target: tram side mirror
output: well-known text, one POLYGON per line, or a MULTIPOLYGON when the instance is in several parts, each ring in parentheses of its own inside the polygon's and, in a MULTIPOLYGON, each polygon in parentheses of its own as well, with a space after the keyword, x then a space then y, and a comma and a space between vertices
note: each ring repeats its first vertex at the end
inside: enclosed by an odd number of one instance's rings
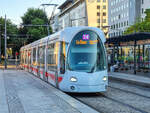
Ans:
POLYGON ((61 67, 60 69, 60 73, 63 74, 65 73, 65 69, 61 67))
POLYGON ((62 54, 60 58, 60 73, 63 74, 65 73, 65 56, 62 54))

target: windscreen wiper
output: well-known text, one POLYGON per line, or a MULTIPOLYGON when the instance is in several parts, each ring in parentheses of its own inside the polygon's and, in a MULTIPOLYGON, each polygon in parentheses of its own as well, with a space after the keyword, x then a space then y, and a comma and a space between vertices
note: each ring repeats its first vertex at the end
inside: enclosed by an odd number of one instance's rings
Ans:
POLYGON ((96 61, 93 67, 92 67, 90 72, 87 73, 93 73, 96 67, 96 61))

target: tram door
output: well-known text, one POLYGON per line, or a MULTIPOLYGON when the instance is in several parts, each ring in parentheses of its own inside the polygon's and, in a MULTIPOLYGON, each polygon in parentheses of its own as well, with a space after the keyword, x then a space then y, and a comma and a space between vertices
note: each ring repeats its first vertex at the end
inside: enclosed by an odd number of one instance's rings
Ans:
POLYGON ((46 73, 48 74, 46 74, 48 81, 48 82, 57 87, 58 75, 58 66, 57 68, 58 64, 58 56, 59 42, 54 42, 56 43, 49 43, 47 49, 47 63, 46 61, 47 65, 46 63, 47 67, 47 72, 46 73))
POLYGON ((41 45, 43 46, 39 46, 38 49, 38 67, 39 73, 38 73, 41 79, 46 80, 45 73, 45 45, 41 45))

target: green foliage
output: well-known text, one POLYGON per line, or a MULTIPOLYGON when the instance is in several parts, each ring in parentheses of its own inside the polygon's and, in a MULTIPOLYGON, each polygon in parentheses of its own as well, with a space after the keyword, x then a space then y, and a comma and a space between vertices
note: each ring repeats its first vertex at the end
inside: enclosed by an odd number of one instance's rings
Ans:
MULTIPOLYGON (((7 48, 12 48, 14 52, 16 50, 13 48, 15 43, 14 44, 14 40, 17 40, 13 38, 15 37, 12 35, 16 35, 18 32, 18 30, 16 26, 15 26, 8 18, 6 22, 7 26, 7 36, 8 34, 7 39, 7 48)), ((0 27, 1 33, 1 38, 2 36, 1 41, 1 48, 2 52, 1 50, 3 56, 4 54, 4 41, 5 27, 5 19, 1 17, 0 18, 0 24, 3 24, 0 26, 1 28, 0 27)))
POLYGON ((31 24, 33 20, 37 18, 41 19, 46 23, 48 23, 48 19, 46 14, 43 10, 34 8, 29 8, 22 18, 23 24, 31 24))
POLYGON ((146 14, 145 21, 150 22, 150 9, 146 9, 145 14, 146 14))
POLYGON ((150 9, 147 9, 145 12, 146 16, 144 21, 140 21, 138 20, 135 24, 130 26, 124 33, 125 35, 130 34, 137 32, 150 32, 150 9))
MULTIPOLYGON (((39 9, 29 8, 22 18, 23 23, 21 24, 28 25, 30 24, 35 25, 44 25, 48 24, 48 18, 46 14, 43 10, 39 9)), ((19 30, 22 30, 19 32, 23 32, 25 34, 31 35, 27 41, 27 43, 30 43, 44 37, 48 35, 48 32, 47 27, 40 26, 40 27, 35 26, 29 27, 25 26, 27 27, 22 27, 24 28, 19 30)), ((51 28, 49 26, 50 30, 50 34, 52 32, 51 28)))
POLYGON ((125 60, 125 56, 119 56, 118 59, 120 61, 124 61, 125 60))
POLYGON ((134 58, 132 56, 129 56, 125 59, 130 63, 134 61, 134 58))

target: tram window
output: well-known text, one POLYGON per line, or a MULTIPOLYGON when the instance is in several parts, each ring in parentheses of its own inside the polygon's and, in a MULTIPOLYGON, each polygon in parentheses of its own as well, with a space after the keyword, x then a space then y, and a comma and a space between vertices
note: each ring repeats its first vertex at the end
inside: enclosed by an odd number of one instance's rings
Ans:
POLYGON ((23 51, 23 62, 25 65, 25 51, 23 51))
POLYGON ((28 55, 29 60, 29 64, 31 64, 31 50, 30 48, 28 55))
POLYGON ((28 60, 27 51, 25 51, 25 63, 28 64, 28 60))
POLYGON ((36 48, 33 48, 33 60, 32 64, 35 65, 36 61, 36 48))
POLYGON ((39 47, 39 49, 38 53, 39 51, 38 56, 38 61, 40 65, 40 67, 44 67, 44 62, 45 58, 44 60, 45 56, 44 58, 45 54, 45 49, 44 51, 45 47, 44 46, 40 46, 42 47, 39 47))
POLYGON ((72 71, 76 71, 87 72, 94 73, 92 72, 104 70, 108 67, 106 67, 106 59, 104 47, 102 42, 99 37, 95 32, 86 30, 88 31, 83 31, 77 34, 72 41, 70 46, 68 55, 67 60, 67 68, 72 71))
POLYGON ((48 54, 47 58, 47 62, 48 70, 53 71, 55 71, 57 69, 57 65, 58 53, 59 42, 55 42, 57 43, 49 44, 48 46, 48 50, 47 54, 48 54))
POLYGON ((22 62, 24 65, 24 51, 22 51, 22 62))

